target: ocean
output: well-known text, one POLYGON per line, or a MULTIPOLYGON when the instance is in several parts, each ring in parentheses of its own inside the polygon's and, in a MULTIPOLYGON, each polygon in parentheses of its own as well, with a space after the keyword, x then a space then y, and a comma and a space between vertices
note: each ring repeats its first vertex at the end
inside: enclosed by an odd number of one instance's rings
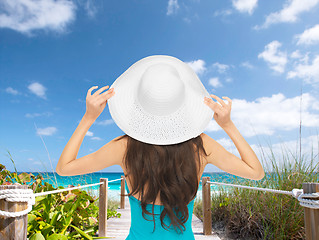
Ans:
MULTIPOLYGON (((55 173, 49 172, 40 172, 41 173, 44 178, 44 181, 50 183, 55 188, 59 186, 66 188, 70 185, 74 186, 92 184, 100 182, 100 178, 106 178, 110 181, 114 180, 119 179, 124 175, 123 172, 97 172, 88 174, 73 176, 61 176, 55 173)), ((214 172, 212 173, 203 173, 202 177, 210 177, 211 182, 212 181, 228 183, 235 177, 227 173, 221 172, 214 172)), ((119 200, 120 198, 120 181, 116 181, 114 182, 108 182, 108 196, 110 199, 119 200)), ((83 188, 80 189, 87 191, 91 195, 98 196, 99 192, 99 185, 83 188)), ((217 190, 222 187, 226 192, 228 187, 229 186, 223 186, 211 184, 212 194, 220 192, 217 190)), ((196 198, 201 198, 202 188, 200 183, 198 190, 196 198)), ((36 176, 40 173, 38 172, 33 172, 31 173, 36 176)), ((34 181, 32 181, 26 184, 30 184, 34 181)), ((23 172, 18 172, 19 174, 23 172)))

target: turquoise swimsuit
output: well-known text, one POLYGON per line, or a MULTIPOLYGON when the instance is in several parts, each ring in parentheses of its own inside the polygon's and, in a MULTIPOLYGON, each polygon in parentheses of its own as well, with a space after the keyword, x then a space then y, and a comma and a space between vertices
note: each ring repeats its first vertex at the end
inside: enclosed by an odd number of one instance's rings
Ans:
MULTIPOLYGON (((152 215, 145 214, 145 217, 151 221, 145 220, 142 215, 142 209, 140 205, 141 201, 133 196, 129 196, 129 200, 131 209, 131 225, 129 234, 125 240, 160 240, 164 239, 171 240, 177 239, 190 240, 195 240, 191 225, 195 197, 188 205, 189 218, 185 224, 186 230, 181 233, 177 233, 171 225, 169 231, 165 229, 161 226, 160 214, 164 208, 163 205, 154 205, 154 213, 159 215, 154 215, 155 223, 155 231, 153 232, 154 228, 154 224, 152 215)), ((167 214, 164 219, 165 224, 169 226, 170 220, 167 214)), ((152 204, 147 204, 146 209, 150 212, 152 212, 152 204)), ((125 180, 125 186, 128 193, 129 193, 128 187, 125 180)))

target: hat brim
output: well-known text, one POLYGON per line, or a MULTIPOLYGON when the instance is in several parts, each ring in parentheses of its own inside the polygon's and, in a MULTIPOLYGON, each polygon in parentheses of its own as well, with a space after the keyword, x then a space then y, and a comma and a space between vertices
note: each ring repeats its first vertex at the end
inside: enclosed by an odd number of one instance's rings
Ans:
POLYGON ((194 71, 185 63, 175 57, 164 55, 153 55, 142 59, 138 61, 131 66, 120 76, 115 80, 111 87, 114 88, 115 94, 108 101, 109 111, 114 121, 122 131, 131 137, 142 142, 159 145, 168 145, 180 143, 186 141, 199 135, 203 132, 209 123, 213 116, 213 112, 203 101, 205 96, 209 98, 209 94, 194 71), (165 63, 172 64, 176 69, 185 85, 185 99, 184 103, 178 110, 171 114, 166 116, 160 116, 152 115, 145 111, 136 100, 136 96, 138 83, 142 75, 149 66, 158 63, 165 63))

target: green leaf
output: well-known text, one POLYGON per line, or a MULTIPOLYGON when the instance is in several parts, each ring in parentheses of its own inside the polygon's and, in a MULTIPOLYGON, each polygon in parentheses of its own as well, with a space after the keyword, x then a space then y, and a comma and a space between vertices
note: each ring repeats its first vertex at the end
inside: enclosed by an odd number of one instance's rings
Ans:
POLYGON ((72 227, 83 237, 86 239, 93 240, 93 238, 89 235, 84 232, 80 229, 73 225, 69 225, 72 227))
POLYGON ((67 237, 65 235, 59 234, 53 233, 55 234, 50 235, 47 239, 48 240, 67 240, 67 237))
POLYGON ((30 237, 30 239, 28 240, 45 240, 44 236, 39 232, 34 234, 30 237))
POLYGON ((65 219, 64 226, 61 232, 61 234, 64 234, 68 227, 71 223, 73 219, 71 214, 70 216, 69 216, 65 219))
POLYGON ((57 219, 60 213, 61 215, 61 212, 55 212, 50 222, 51 225, 55 226, 57 221, 57 219))
MULTIPOLYGON (((81 235, 75 232, 72 232, 69 236, 73 238, 71 239, 78 237, 82 236, 81 235)), ((92 227, 87 229, 83 232, 87 233, 94 232, 94 227, 92 227)))
POLYGON ((33 214, 28 214, 27 218, 28 216, 28 224, 33 222, 37 216, 33 214))
POLYGON ((47 224, 42 230, 41 232, 43 235, 43 236, 47 237, 50 233, 51 231, 54 227, 51 225, 47 224))

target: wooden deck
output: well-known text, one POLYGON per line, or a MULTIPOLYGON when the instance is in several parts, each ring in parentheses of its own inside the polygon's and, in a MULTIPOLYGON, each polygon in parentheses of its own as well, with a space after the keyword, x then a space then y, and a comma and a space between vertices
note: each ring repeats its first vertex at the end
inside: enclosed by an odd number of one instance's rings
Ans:
MULTIPOLYGON (((125 240, 125 239, 129 233, 131 216, 129 200, 128 197, 125 197, 125 209, 118 209, 117 211, 122 214, 120 218, 111 218, 107 220, 107 236, 110 237, 115 240, 125 240)), ((192 227, 195 237, 196 240, 207 239, 216 240, 220 240, 222 239, 218 237, 216 233, 212 233, 212 235, 203 235, 203 225, 201 220, 199 219, 193 214, 192 219, 192 227)))

